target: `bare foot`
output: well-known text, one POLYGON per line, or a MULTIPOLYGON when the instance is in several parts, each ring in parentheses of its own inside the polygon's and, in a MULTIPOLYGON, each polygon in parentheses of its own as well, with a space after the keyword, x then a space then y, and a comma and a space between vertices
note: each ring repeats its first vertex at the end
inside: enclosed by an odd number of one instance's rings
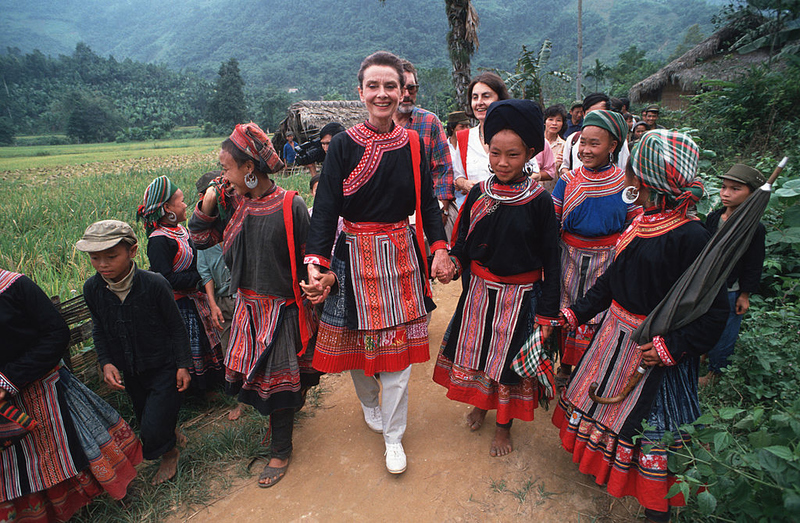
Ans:
POLYGON ((160 465, 152 481, 152 485, 159 485, 173 478, 177 472, 177 464, 180 453, 176 447, 163 455, 160 465))
POLYGON ((471 431, 476 431, 481 428, 488 410, 481 409, 475 406, 467 417, 467 423, 471 431))
POLYGON ((283 460, 276 458, 272 458, 267 465, 259 478, 259 486, 266 488, 279 481, 282 479, 286 472, 286 468, 289 462, 288 458, 283 460))
POLYGON ((176 445, 182 448, 185 448, 188 443, 188 437, 178 428, 177 427, 175 431, 176 437, 176 445))
POLYGON ((510 435, 510 428, 504 428, 498 426, 491 444, 490 451, 490 455, 493 457, 497 457, 504 456, 512 452, 513 448, 510 435))
POLYGON ((698 379, 698 383, 701 388, 714 384, 716 382, 718 375, 712 371, 708 371, 707 375, 703 376, 698 379))
POLYGON ((237 406, 228 413, 228 419, 231 421, 235 421, 239 419, 243 413, 244 406, 242 403, 238 403, 237 406))

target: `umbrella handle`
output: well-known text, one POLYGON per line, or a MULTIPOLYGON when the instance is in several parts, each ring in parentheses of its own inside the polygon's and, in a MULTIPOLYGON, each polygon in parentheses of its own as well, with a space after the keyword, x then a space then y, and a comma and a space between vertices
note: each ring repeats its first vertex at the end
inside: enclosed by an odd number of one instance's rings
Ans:
POLYGON ((787 163, 788 161, 788 157, 783 157, 776 168, 768 179, 767 184, 771 186, 775 181, 787 163))
POLYGON ((629 378, 624 388, 617 396, 607 398, 596 395, 596 391, 599 385, 596 381, 592 383, 589 388, 589 397, 595 402, 601 404, 614 404, 619 403, 624 400, 638 383, 646 372, 648 368, 640 364, 635 371, 629 378))

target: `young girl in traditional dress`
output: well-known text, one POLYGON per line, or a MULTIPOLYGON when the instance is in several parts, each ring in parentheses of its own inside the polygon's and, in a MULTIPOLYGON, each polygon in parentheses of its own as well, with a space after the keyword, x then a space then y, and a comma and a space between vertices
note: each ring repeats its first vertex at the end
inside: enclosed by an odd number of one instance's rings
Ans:
POLYGON ((695 421, 700 415, 697 388, 698 357, 711 349, 722 332, 728 313, 725 291, 721 290, 707 313, 685 326, 663 334, 640 346, 631 339, 631 334, 664 297, 672 286, 702 250, 710 236, 701 222, 686 212, 702 197, 703 185, 697 177, 698 147, 687 135, 663 130, 649 131, 634 147, 625 182, 638 197, 634 202, 645 206, 645 213, 637 217, 619 239, 612 263, 585 296, 562 311, 572 330, 585 323, 602 311, 609 309, 590 346, 574 370, 572 378, 553 416, 553 423, 559 427, 563 447, 571 453, 581 472, 594 475, 598 484, 607 484, 607 491, 616 497, 635 496, 646 509, 646 515, 650 521, 669 521, 669 506, 684 504, 682 496, 666 497, 674 478, 667 470, 669 450, 681 447, 687 435, 680 432, 680 425, 695 421), (588 393, 593 384, 599 384, 596 395, 612 399, 620 394, 641 362, 649 368, 627 397, 616 403, 595 403, 588 393), (659 442, 668 430, 677 437, 672 445, 665 446, 659 442), (641 432, 644 420, 649 426, 642 439, 634 442, 634 436, 641 432))
MULTIPOLYGON (((556 215, 561 225, 561 259, 562 275, 561 306, 565 307, 581 298, 611 263, 615 244, 620 234, 642 208, 622 201, 621 195, 625 186, 624 171, 615 162, 627 135, 627 124, 620 113, 600 109, 591 111, 584 119, 579 144, 581 166, 564 174, 557 183, 552 193, 556 215)), ((565 384, 573 365, 577 363, 590 341, 600 322, 602 312, 576 330, 562 329, 559 337, 561 358, 557 381, 561 387, 565 384)))
POLYGON ((502 456, 512 451, 510 432, 513 418, 531 422, 539 400, 538 382, 534 379, 522 378, 512 370, 511 363, 534 330, 541 327, 544 338, 548 337, 558 314, 560 272, 558 252, 558 226, 551 199, 546 191, 529 177, 525 163, 544 147, 542 113, 536 103, 526 100, 505 100, 492 103, 483 122, 484 135, 489 145, 489 162, 494 175, 472 188, 460 212, 458 238, 450 253, 458 270, 470 266, 471 274, 468 290, 462 293, 457 308, 445 335, 432 379, 448 389, 447 398, 475 405, 467 420, 472 431, 479 429, 488 410, 496 410, 496 430, 490 449, 490 456, 502 456))
POLYGON ((193 238, 201 249, 220 243, 231 275, 230 287, 236 294, 228 351, 225 360, 228 393, 237 395, 240 402, 251 405, 261 414, 270 417, 271 437, 271 458, 259 477, 259 487, 273 487, 285 476, 292 450, 293 419, 295 410, 301 408, 308 388, 319 383, 319 374, 311 368, 313 348, 309 348, 309 339, 313 330, 309 310, 304 307, 298 282, 305 274, 303 255, 309 222, 308 210, 301 197, 276 185, 268 176, 284 167, 266 134, 254 123, 237 125, 229 138, 224 141, 219 156, 223 176, 210 185, 188 224, 193 238))
POLYGON ((45 523, 69 520, 75 512, 106 491, 115 499, 122 499, 136 473, 135 466, 142 461, 142 447, 132 430, 116 411, 82 384, 66 369, 58 365, 69 343, 69 329, 45 293, 31 280, 20 274, 0 269, 0 330, 3 336, 3 349, 0 354, 0 445, 2 452, 0 462, 0 520, 45 523))
POLYGON ((162 274, 172 286, 175 299, 185 323, 190 338, 193 365, 190 369, 191 379, 191 388, 197 391, 208 391, 219 382, 222 372, 222 358, 219 332, 213 324, 207 296, 198 290, 200 276, 197 270, 196 250, 187 230, 182 224, 186 219, 186 205, 182 190, 172 183, 168 177, 162 176, 153 180, 144 193, 143 203, 138 207, 137 216, 144 222, 148 236, 147 253, 151 270, 162 274))

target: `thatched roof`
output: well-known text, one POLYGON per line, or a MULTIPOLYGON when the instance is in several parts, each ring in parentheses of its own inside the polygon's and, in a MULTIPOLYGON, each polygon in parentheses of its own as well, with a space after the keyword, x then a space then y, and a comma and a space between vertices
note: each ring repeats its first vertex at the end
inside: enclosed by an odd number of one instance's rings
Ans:
POLYGON ((300 101, 291 105, 287 112, 287 116, 280 124, 280 134, 284 135, 287 130, 294 131, 297 141, 301 142, 314 137, 323 126, 331 122, 339 122, 347 128, 367 120, 367 111, 363 103, 359 101, 300 101))
POLYGON ((630 99, 634 103, 657 101, 663 88, 670 84, 679 84, 683 90, 694 91, 699 81, 704 78, 731 80, 747 72, 751 64, 760 63, 766 60, 766 54, 759 51, 743 55, 735 53, 726 53, 726 49, 744 33, 740 26, 726 26, 699 44, 652 75, 634 85, 629 92, 630 99))

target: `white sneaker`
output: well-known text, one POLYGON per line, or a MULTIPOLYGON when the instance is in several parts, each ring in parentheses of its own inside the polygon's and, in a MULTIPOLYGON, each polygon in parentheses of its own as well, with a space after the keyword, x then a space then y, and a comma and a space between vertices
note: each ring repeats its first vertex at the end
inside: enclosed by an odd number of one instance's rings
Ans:
POLYGON ((367 407, 362 404, 362 409, 364 414, 364 418, 366 423, 370 429, 377 433, 383 433, 383 424, 381 406, 371 407, 367 407))
POLYGON ((406 456, 403 448, 402 443, 385 443, 386 449, 385 453, 387 470, 393 474, 401 474, 407 469, 407 463, 406 456))

